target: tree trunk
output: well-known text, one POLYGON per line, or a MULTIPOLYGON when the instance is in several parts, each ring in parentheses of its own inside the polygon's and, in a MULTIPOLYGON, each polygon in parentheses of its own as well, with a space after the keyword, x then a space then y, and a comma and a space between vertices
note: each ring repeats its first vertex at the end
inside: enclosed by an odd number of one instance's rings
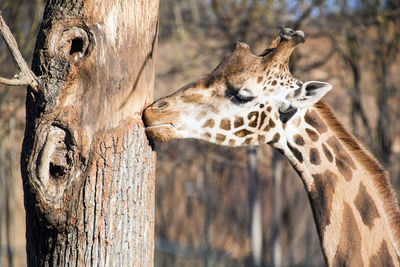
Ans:
POLYGON ((259 192, 259 181, 257 173, 257 152, 256 147, 250 146, 247 150, 248 162, 249 184, 250 227, 250 241, 252 264, 254 266, 263 266, 263 241, 262 218, 262 211, 261 200, 259 192))
POLYGON ((282 155, 278 152, 274 150, 272 159, 273 181, 273 200, 274 198, 273 207, 273 211, 272 234, 271 242, 272 252, 272 267, 278 266, 278 267, 282 265, 282 258, 281 235, 281 202, 282 202, 281 198, 282 190, 281 191, 282 186, 283 170, 284 164, 282 155))
POLYGON ((155 155, 146 137, 141 119, 141 111, 152 99, 154 76, 154 57, 156 46, 158 22, 158 0, 112 0, 108 1, 94 0, 49 0, 46 6, 33 57, 32 70, 39 78, 42 88, 36 93, 29 87, 26 102, 26 126, 21 159, 21 169, 24 187, 24 198, 26 213, 27 262, 29 266, 152 266, 154 241, 154 171, 155 155))

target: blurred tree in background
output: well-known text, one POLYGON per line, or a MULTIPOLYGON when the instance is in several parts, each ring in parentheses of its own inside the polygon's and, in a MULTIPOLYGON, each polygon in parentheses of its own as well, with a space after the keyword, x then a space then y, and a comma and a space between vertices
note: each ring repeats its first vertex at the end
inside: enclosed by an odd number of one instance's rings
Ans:
MULTIPOLYGON (((325 80, 335 86, 326 98, 344 124, 379 158, 389 172, 397 194, 400 184, 400 127, 399 91, 400 5, 398 0, 334 0, 330 1, 310 0, 291 1, 265 0, 161 0, 160 5, 160 34, 155 98, 171 93, 188 82, 201 77, 215 68, 224 54, 229 53, 235 41, 246 41, 255 53, 261 53, 281 26, 300 29, 306 32, 307 41, 295 51, 290 63, 293 75, 304 80, 325 80)), ((156 243, 155 266, 294 266, 320 266, 324 264, 307 197, 300 180, 288 164, 267 146, 260 146, 256 150, 236 149, 221 147, 194 140, 174 140, 165 144, 156 143, 157 157, 156 194, 156 243), (260 203, 261 260, 254 256, 256 248, 252 246, 251 227, 256 203, 260 203)), ((20 266, 24 264, 24 221, 21 180, 19 172, 19 156, 24 126, 24 89, 0 86, 0 230, 0 266, 20 266)), ((30 61, 37 29, 45 1, 1 0, 0 7, 6 21, 15 35, 24 57, 30 61)), ((4 75, 15 73, 15 67, 8 56, 4 43, 0 43, 0 71, 4 75)))
MULTIPOLYGON (((20 173, 20 156, 25 124, 25 101, 26 89, 23 87, 12 87, 0 85, 0 203, 0 266, 26 266, 25 247, 25 213, 23 202, 23 198, 22 181, 20 173)), ((36 37, 45 3, 45 0, 39 0, 25 1, 21 0, 7 1, 0 1, 0 9, 5 20, 9 26, 17 41, 20 51, 27 62, 31 62, 36 37)), ((5 44, 1 39, 0 46, 0 72, 3 77, 10 77, 17 72, 17 67, 12 60, 5 44)))

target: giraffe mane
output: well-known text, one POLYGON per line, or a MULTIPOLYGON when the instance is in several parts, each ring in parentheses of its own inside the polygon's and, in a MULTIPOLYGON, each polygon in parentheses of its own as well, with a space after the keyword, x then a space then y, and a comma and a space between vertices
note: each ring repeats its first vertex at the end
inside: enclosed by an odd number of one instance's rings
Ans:
POLYGON ((314 105, 314 106, 323 119, 329 126, 346 148, 350 152, 354 155, 356 160, 371 174, 373 183, 377 189, 380 195, 382 195, 384 203, 383 208, 385 215, 385 220, 389 228, 389 233, 395 248, 398 255, 400 255, 399 243, 400 241, 400 213, 398 203, 393 190, 391 186, 388 174, 380 164, 363 145, 358 142, 355 138, 337 119, 334 115, 330 107, 322 100, 321 100, 314 105))

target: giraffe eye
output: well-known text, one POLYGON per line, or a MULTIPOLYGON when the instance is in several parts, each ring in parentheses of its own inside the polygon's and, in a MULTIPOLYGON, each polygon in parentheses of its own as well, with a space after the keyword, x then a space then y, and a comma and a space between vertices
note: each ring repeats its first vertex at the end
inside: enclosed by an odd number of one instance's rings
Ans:
POLYGON ((240 103, 246 103, 251 101, 254 100, 255 97, 250 95, 243 95, 239 93, 238 93, 234 95, 234 99, 238 101, 240 103))
POLYGON ((236 100, 240 103, 246 103, 251 101, 255 99, 255 98, 251 92, 251 91, 245 88, 240 90, 235 94, 234 95, 235 100, 236 100))
POLYGON ((247 103, 255 99, 255 98, 251 92, 251 91, 246 88, 240 89, 239 89, 235 87, 231 84, 228 84, 226 94, 234 103, 243 104, 243 103, 247 103))

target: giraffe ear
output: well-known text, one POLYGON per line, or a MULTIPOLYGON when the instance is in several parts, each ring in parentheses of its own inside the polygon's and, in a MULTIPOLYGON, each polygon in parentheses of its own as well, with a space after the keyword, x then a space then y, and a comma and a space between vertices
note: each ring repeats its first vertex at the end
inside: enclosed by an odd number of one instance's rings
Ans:
POLYGON ((313 105, 321 99, 332 87, 332 85, 328 83, 317 81, 309 81, 304 83, 300 89, 300 92, 296 92, 294 96, 290 96, 289 99, 291 103, 290 103, 293 108, 304 108, 309 107, 313 105))

